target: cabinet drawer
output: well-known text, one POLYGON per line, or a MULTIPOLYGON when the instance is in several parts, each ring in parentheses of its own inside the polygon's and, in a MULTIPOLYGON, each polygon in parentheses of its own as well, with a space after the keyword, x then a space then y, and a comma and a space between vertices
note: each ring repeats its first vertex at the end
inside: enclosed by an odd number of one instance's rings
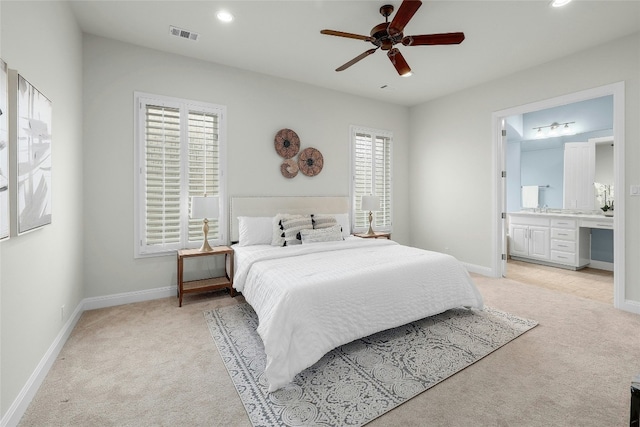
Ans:
POLYGON ((613 223, 612 219, 599 220, 595 220, 589 219, 587 220, 582 220, 581 223, 581 227, 591 228, 606 229, 613 229, 613 223))
POLYGON ((558 228, 564 228, 575 229, 576 227, 576 220, 568 219, 551 219, 551 227, 558 228))
POLYGON ((547 217, 528 215, 509 215, 509 223, 512 224, 524 225, 541 226, 549 226, 550 221, 547 217))
POLYGON ((552 239, 551 242, 551 250, 554 251, 560 251, 570 253, 575 253, 576 245, 577 244, 573 241, 552 239))
POLYGON ((575 265, 576 257, 575 253, 571 253, 556 251, 551 251, 551 261, 553 262, 570 265, 575 265))
POLYGON ((552 239, 556 239, 574 241, 576 240, 576 233, 575 229, 562 229, 552 228, 551 231, 551 237, 552 239))

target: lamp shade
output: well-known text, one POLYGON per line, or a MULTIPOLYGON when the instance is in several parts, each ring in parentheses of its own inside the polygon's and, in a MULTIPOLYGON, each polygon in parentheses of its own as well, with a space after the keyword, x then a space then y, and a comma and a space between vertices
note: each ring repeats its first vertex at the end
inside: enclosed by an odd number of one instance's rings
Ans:
POLYGON ((364 211, 378 211, 380 208, 380 197, 378 196, 362 196, 361 201, 361 210, 364 211))
POLYGON ((205 218, 209 219, 218 218, 219 214, 219 201, 218 197, 198 196, 193 196, 191 199, 191 209, 190 218, 205 218))

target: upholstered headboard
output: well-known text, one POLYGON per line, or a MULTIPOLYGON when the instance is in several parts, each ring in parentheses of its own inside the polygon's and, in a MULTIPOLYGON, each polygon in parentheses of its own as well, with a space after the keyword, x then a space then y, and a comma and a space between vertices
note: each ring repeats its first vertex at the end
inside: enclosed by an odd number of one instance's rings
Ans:
POLYGON ((318 214, 323 213, 330 214, 347 213, 350 211, 349 196, 307 196, 289 197, 286 196, 282 197, 232 197, 230 207, 230 238, 231 242, 237 242, 239 238, 238 225, 238 216, 274 216, 279 213, 308 214, 318 214))

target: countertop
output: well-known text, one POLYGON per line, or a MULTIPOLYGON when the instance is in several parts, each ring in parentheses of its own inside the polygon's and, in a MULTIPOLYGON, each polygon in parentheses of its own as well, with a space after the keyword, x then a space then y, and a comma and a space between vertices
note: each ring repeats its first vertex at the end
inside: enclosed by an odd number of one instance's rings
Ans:
POLYGON ((613 216, 606 216, 603 214, 596 214, 580 213, 563 211, 551 210, 547 212, 535 212, 526 210, 526 211, 509 212, 508 215, 526 215, 530 216, 551 217, 573 218, 578 219, 589 219, 601 221, 609 221, 613 222, 613 216))

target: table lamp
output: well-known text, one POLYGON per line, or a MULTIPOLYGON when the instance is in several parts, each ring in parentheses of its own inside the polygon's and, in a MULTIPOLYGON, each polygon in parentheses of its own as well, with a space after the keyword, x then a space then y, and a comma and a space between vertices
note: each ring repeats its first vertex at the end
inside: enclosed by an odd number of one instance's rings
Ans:
POLYGON ((203 196, 193 196, 191 199, 191 209, 190 216, 192 219, 199 218, 203 218, 203 226, 202 228, 204 236, 204 240, 200 250, 202 252, 209 252, 214 251, 208 242, 208 234, 209 228, 208 223, 208 219, 214 219, 219 217, 219 201, 218 197, 210 197, 205 195, 203 196))
POLYGON ((361 201, 361 210, 365 211, 369 211, 369 229, 366 234, 370 236, 375 234, 372 228, 372 212, 380 210, 380 196, 362 196, 361 201))

